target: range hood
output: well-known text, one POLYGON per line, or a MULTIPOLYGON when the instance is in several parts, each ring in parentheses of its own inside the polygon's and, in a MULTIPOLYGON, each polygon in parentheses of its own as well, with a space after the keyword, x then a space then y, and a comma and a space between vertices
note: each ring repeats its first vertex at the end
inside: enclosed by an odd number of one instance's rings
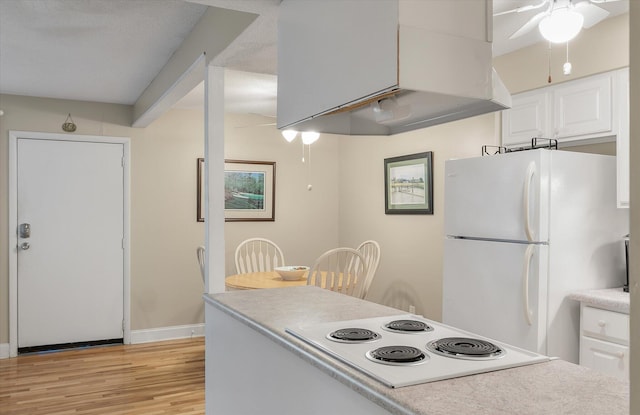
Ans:
POLYGON ((350 135, 390 135, 509 108, 512 97, 492 67, 492 0, 346 0, 336 1, 314 0, 308 1, 282 0, 278 28, 278 128, 350 135))

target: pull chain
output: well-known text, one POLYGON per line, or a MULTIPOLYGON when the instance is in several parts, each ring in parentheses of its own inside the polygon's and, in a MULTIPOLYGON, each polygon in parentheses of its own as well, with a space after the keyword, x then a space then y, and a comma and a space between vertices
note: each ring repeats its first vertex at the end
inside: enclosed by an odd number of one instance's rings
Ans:
POLYGON ((567 40, 566 49, 566 61, 563 66, 563 74, 566 76, 571 74, 572 69, 572 65, 569 61, 569 43, 567 40))
POLYGON ((307 174, 309 185, 308 183, 307 190, 310 191, 312 190, 312 184, 310 183, 311 169, 311 145, 308 145, 308 159, 307 174))
POLYGON ((549 42, 548 53, 548 83, 550 83, 552 82, 551 71, 551 42, 549 42))

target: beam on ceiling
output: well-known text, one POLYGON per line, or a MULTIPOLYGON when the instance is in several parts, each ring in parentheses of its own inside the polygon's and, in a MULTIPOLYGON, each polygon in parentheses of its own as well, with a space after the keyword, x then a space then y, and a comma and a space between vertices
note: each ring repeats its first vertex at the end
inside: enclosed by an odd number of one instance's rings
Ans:
POLYGON ((259 16, 255 14, 213 7, 210 6, 187 38, 169 60, 137 100, 133 107, 133 127, 144 128, 164 113, 176 102, 203 80, 205 66, 217 55, 221 52, 249 26, 259 16))

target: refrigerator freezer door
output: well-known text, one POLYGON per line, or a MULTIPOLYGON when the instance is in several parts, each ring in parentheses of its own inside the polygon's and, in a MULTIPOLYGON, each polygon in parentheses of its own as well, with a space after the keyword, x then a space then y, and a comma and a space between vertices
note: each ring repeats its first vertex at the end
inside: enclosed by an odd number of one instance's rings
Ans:
POLYGON ((473 158, 445 161, 445 235, 488 239, 542 242, 548 241, 549 171, 549 150, 536 150, 473 158))
POLYGON ((542 354, 546 354, 546 305, 548 258, 549 246, 543 245, 446 238, 445 244, 443 291, 443 323, 542 354))

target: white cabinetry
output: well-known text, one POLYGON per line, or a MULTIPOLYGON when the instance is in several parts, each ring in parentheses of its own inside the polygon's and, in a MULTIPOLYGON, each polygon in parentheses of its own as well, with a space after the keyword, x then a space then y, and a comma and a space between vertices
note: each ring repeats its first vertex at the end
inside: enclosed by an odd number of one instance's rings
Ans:
POLYGON ((629 380, 629 315, 612 311, 596 308, 581 304, 580 364, 624 380, 629 380))
POLYGON ((530 145, 533 137, 557 139, 559 147, 616 140, 617 162, 617 193, 618 207, 629 207, 629 80, 628 67, 617 70, 513 95, 512 100, 512 108, 502 111, 502 145, 506 147, 517 147, 530 145))
POLYGON ((568 139, 585 138, 592 136, 606 135, 613 133, 612 92, 613 74, 608 73, 558 85, 550 91, 553 97, 553 116, 554 124, 553 137, 559 140, 568 139))
POLYGON ((549 138, 550 124, 549 104, 550 94, 546 91, 536 90, 512 96, 512 108, 502 112, 502 124, 503 146, 521 145, 530 143, 533 137, 538 137, 549 138))
POLYGON ((623 109, 619 102, 621 100, 620 73, 629 69, 622 69, 518 94, 512 95, 512 108, 502 112, 502 145, 508 147, 529 144, 533 137, 537 137, 558 139, 560 145, 582 140, 612 137, 618 133, 621 115, 623 109))

